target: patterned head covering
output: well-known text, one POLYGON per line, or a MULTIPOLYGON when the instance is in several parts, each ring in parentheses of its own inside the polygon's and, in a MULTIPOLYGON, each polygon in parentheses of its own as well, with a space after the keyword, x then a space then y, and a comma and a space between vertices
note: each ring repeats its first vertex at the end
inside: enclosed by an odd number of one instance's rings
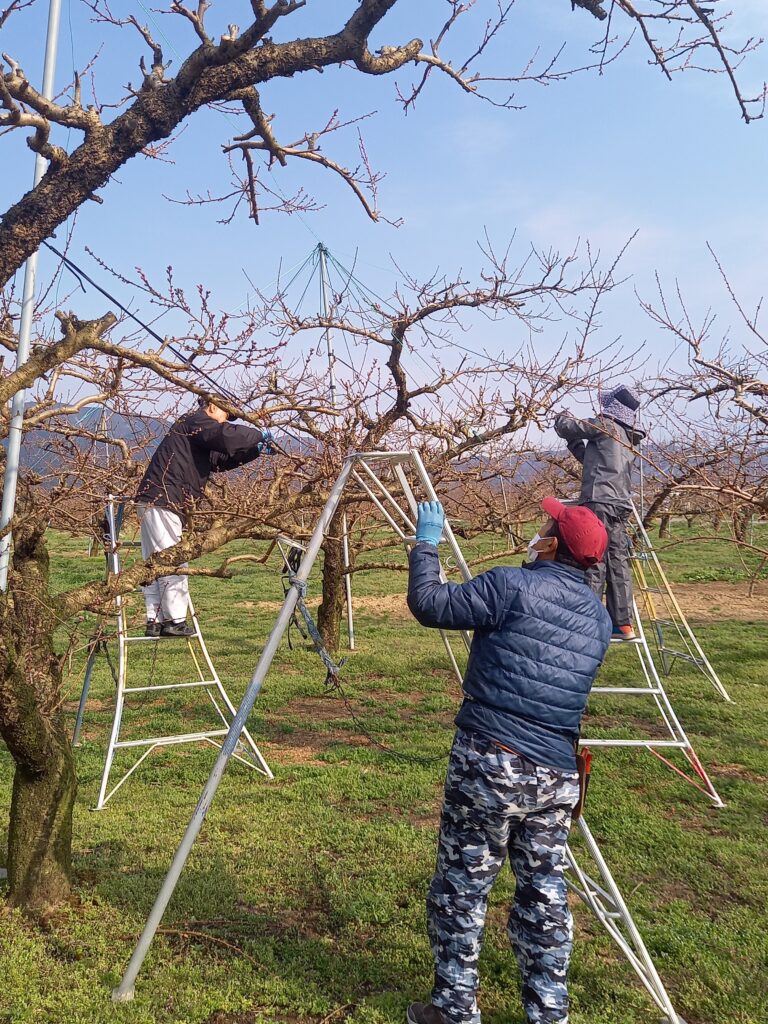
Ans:
POLYGON ((637 412, 640 406, 640 401, 635 392, 627 385, 621 384, 601 396, 601 410, 602 414, 614 420, 629 429, 637 429, 637 412))

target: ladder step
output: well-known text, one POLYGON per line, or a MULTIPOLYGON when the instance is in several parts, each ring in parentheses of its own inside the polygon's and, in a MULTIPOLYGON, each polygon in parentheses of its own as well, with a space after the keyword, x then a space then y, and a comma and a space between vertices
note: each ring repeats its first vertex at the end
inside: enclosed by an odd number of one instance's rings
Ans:
POLYGON ((664 654, 670 657, 686 661, 695 665, 705 671, 705 664, 702 659, 686 653, 669 649, 661 646, 660 651, 664 654))
POLYGON ((187 734, 183 734, 125 741, 120 741, 114 744, 115 749, 132 747, 161 745, 165 746, 192 742, 203 741, 216 737, 227 736, 229 729, 219 729, 187 734))
MULTIPOLYGON (((163 637, 161 636, 151 637, 140 635, 135 636, 126 636, 123 638, 124 642, 153 642, 169 640, 178 640, 178 637, 163 637)), ((188 640, 197 639, 200 634, 196 633, 188 637, 183 638, 188 640)))
POLYGON ((125 694, 132 693, 162 691, 166 691, 170 690, 217 686, 217 680, 210 679, 191 682, 183 682, 167 684, 162 684, 134 687, 125 687, 123 691, 125 694))
POLYGON ((658 625, 667 627, 672 628, 676 628, 676 623, 672 620, 666 619, 656 618, 651 620, 654 625, 658 625))
POLYGON ((599 693, 629 694, 648 695, 652 695, 659 694, 663 692, 660 688, 638 687, 622 687, 593 687, 590 694, 599 693))
POLYGON ((688 749, 690 745, 685 741, 660 740, 648 739, 634 740, 594 738, 581 737, 579 741, 580 745, 603 746, 639 747, 650 748, 669 748, 688 749))
POLYGON ((633 645, 644 644, 643 638, 639 636, 629 639, 625 639, 617 637, 612 637, 610 641, 611 644, 633 645))
POLYGON ((639 588, 641 592, 650 593, 658 595, 661 595, 665 593, 661 588, 652 586, 644 586, 639 588))

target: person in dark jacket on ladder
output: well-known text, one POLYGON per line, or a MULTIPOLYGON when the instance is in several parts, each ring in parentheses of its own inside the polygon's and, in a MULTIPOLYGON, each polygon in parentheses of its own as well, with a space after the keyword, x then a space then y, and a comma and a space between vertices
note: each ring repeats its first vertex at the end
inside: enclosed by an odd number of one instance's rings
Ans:
POLYGON ((590 419, 579 419, 566 412, 559 413, 554 422, 555 433, 567 441, 569 451, 583 465, 580 504, 590 508, 606 526, 609 540, 605 559, 588 571, 589 584, 600 598, 605 591, 607 609, 612 618, 614 639, 634 640, 633 617, 633 590, 630 545, 627 526, 632 510, 632 475, 638 460, 637 447, 646 435, 636 426, 640 403, 635 393, 627 385, 620 385, 602 396, 600 415, 590 419))
MULTIPOLYGON (((182 537, 182 516, 191 505, 202 497, 211 473, 233 469, 252 461, 263 453, 271 453, 273 438, 270 430, 231 424, 234 418, 217 405, 214 396, 200 396, 198 409, 187 413, 175 422, 154 453, 137 491, 136 500, 140 519, 142 556, 147 558, 178 543, 182 537)), ((194 629, 186 623, 188 604, 188 577, 184 575, 167 575, 144 588, 147 621, 145 635, 151 637, 188 637, 194 635, 194 629)))
POLYGON ((611 619, 585 580, 585 570, 602 559, 607 543, 606 529, 592 511, 546 498, 542 507, 550 519, 528 545, 528 562, 521 568, 497 567, 463 584, 441 583, 438 547, 445 515, 438 501, 419 505, 415 545, 410 554, 408 606, 422 626, 474 631, 444 791, 436 870, 427 896, 427 926, 436 971, 430 1003, 412 1003, 408 1009, 408 1024, 478 1024, 478 964, 489 892, 507 856, 516 878, 515 895, 508 922, 508 934, 521 972, 523 1004, 529 1024, 568 1024, 567 975, 572 943, 572 923, 564 878, 565 848, 579 789, 575 751, 587 698, 610 641, 611 619))

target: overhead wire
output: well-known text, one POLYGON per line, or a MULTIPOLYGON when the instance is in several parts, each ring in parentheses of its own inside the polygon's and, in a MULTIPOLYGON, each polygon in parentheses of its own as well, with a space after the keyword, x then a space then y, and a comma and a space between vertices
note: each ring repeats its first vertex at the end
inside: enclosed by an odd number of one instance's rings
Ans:
MULTIPOLYGON (((145 331, 164 348, 166 348, 192 372, 211 386, 214 390, 236 406, 240 406, 240 400, 224 385, 219 382, 206 371, 194 364, 194 359, 185 355, 182 351, 165 339, 133 313, 111 293, 103 288, 69 257, 45 240, 42 243, 61 260, 67 268, 79 281, 84 291, 83 280, 93 287, 145 331)), ((294 434, 281 424, 279 429, 293 440, 300 441, 294 434)))
MULTIPOLYGON (((288 283, 282 290, 286 292, 290 289, 297 278, 312 258, 314 249, 302 260, 297 261, 287 272, 289 274, 296 270, 288 283)), ((244 275, 255 292, 260 291, 250 278, 246 271, 243 269, 244 275)), ((265 287, 268 289, 279 283, 281 275, 281 270, 277 277, 265 287)), ((236 308, 235 312, 240 313, 243 308, 249 301, 250 296, 236 308)))
MULTIPOLYGON (((338 329, 342 337, 348 357, 350 369, 357 377, 358 371, 355 365, 355 361, 352 355, 348 334, 343 328, 338 329)), ((343 288, 337 293, 342 296, 347 288, 347 284, 342 280, 343 288)), ((338 269, 336 268, 335 261, 332 261, 331 267, 338 273, 338 269)), ((330 271, 329 273, 329 282, 332 285, 330 271)), ((362 365, 361 370, 362 373, 362 365)))

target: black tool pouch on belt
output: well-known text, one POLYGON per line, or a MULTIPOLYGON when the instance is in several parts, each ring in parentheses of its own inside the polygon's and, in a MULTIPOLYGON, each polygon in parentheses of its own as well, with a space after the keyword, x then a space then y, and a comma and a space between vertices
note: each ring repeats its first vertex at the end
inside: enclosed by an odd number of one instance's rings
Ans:
POLYGON ((577 770, 579 781, 579 796, 578 801, 572 812, 572 817, 574 821, 582 815, 586 799, 589 781, 591 772, 592 756, 591 751, 586 747, 576 753, 577 770))

